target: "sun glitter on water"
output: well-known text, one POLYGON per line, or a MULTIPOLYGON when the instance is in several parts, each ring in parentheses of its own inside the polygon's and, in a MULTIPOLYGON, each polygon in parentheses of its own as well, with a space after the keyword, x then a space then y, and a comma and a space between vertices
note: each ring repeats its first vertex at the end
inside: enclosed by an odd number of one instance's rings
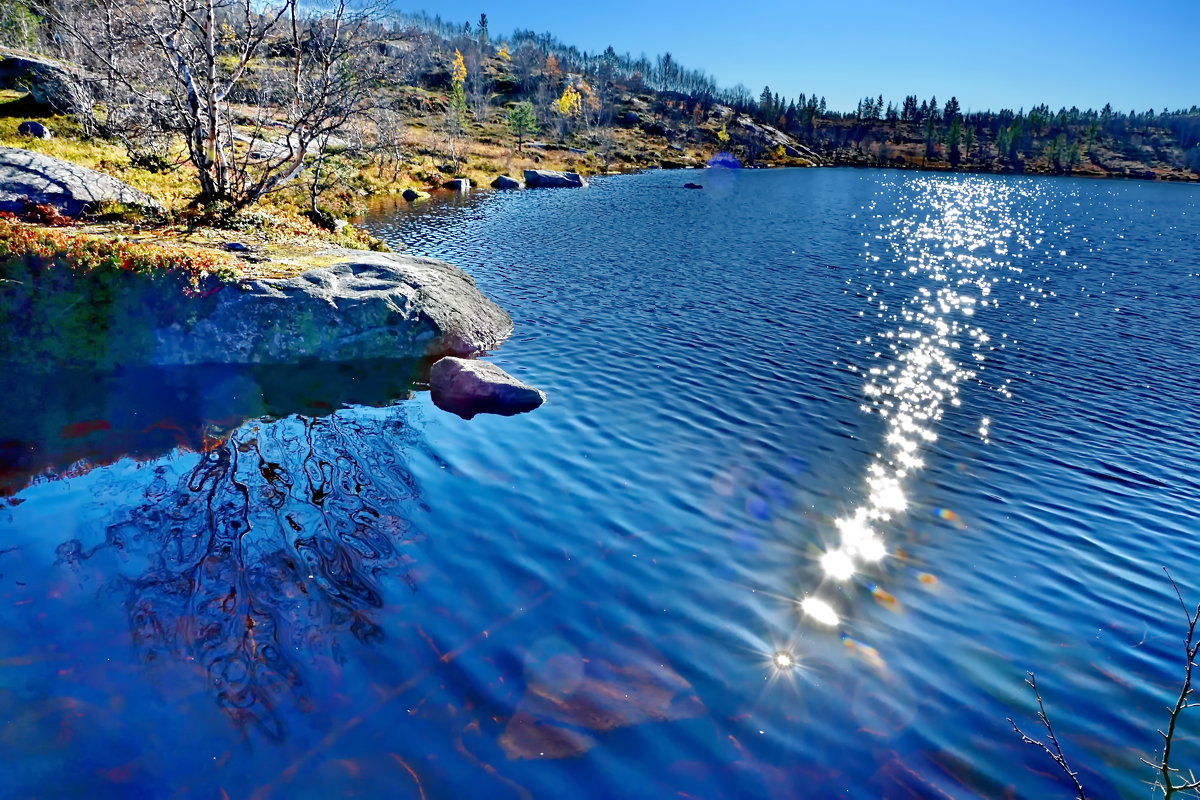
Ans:
MULTIPOLYGON (((938 438, 936 429, 948 406, 960 406, 959 385, 977 378, 988 353, 998 348, 977 321, 977 311, 998 305, 992 287, 1000 280, 1019 280, 1021 269, 1013 263, 1030 244, 1026 232, 1036 227, 1013 210, 1029 201, 1030 187, 1006 186, 987 181, 920 179, 907 182, 903 189, 916 189, 909 207, 899 217, 877 217, 880 232, 867 245, 868 282, 864 294, 886 328, 857 342, 873 352, 874 365, 852 369, 865 377, 863 410, 887 420, 882 445, 868 464, 864 478, 866 499, 834 522, 831 541, 818 560, 825 581, 843 585, 889 556, 885 534, 910 507, 904 484, 925 465, 925 449, 938 438), (898 283, 915 287, 909 297, 898 305, 887 300, 884 289, 894 290, 898 283), (876 241, 892 253, 884 259, 870 251, 876 241)), ((820 590, 800 602, 804 615, 823 626, 839 626, 839 613, 820 590)), ((895 597, 871 583, 873 597, 894 607, 895 597)), ((992 420, 984 416, 978 425, 981 441, 988 443, 992 420)))

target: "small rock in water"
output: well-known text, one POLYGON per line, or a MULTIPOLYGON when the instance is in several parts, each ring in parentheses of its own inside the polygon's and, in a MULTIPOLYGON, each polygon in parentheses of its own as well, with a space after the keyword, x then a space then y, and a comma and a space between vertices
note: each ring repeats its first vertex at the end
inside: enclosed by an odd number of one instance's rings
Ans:
POLYGON ((546 400, 544 392, 520 381, 492 363, 453 357, 444 357, 434 364, 430 372, 430 384, 433 401, 438 407, 468 419, 480 413, 490 413, 508 416, 536 409, 546 400))
POLYGON ((506 175, 500 175, 492 181, 491 186, 496 189, 507 190, 518 190, 526 188, 524 182, 506 175))
POLYGON ((697 183, 689 182, 690 183, 685 183, 683 188, 688 189, 703 189, 703 186, 697 183))
POLYGON ((45 127, 42 123, 36 121, 28 120, 21 123, 18 128, 18 134, 24 136, 42 139, 51 139, 52 135, 49 129, 45 127))
POLYGON ((410 188, 402 192, 402 197, 407 201, 412 202, 421 199, 430 198, 430 193, 410 188))
POLYGON ((226 242, 224 245, 225 249, 232 252, 248 252, 251 248, 242 242, 226 242))
POLYGON ((463 178, 458 178, 447 181, 443 184, 443 188, 458 192, 465 192, 471 190, 471 183, 469 179, 463 178))

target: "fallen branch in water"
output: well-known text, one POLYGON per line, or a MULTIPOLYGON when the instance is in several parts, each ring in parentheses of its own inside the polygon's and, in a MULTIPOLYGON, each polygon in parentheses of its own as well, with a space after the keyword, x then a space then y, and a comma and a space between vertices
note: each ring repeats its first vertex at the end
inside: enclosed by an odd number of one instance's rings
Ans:
MULTIPOLYGON (((1142 762, 1154 769, 1157 774, 1150 788, 1162 793, 1164 800, 1170 800, 1180 794, 1200 798, 1200 780, 1192 770, 1188 770, 1185 777, 1182 769, 1172 765, 1173 749, 1182 712, 1187 709, 1200 706, 1200 700, 1192 700, 1193 689, 1192 680, 1197 657, 1200 653, 1200 642, 1195 633, 1200 620, 1200 604, 1191 612, 1168 569, 1163 567, 1188 622, 1184 643, 1185 659, 1184 679, 1176 703, 1169 709, 1170 713, 1166 730, 1158 729, 1158 734, 1163 738, 1162 755, 1155 759, 1140 758, 1142 762)), ((1050 744, 1027 735, 1011 718, 1007 719, 1023 742, 1040 747, 1072 781, 1075 787, 1077 800, 1086 800, 1086 794, 1076 772, 1070 768, 1045 709, 1043 699, 1037 687, 1035 675, 1029 671, 1025 682, 1033 689, 1038 705, 1038 718, 1046 729, 1050 744)))
POLYGON ((1036 678, 1033 672, 1028 672, 1025 682, 1033 690, 1039 709, 1037 715, 1046 730, 1052 747, 1041 740, 1029 736, 1019 727, 1011 717, 1007 719, 1024 743, 1030 744, 1040 747, 1072 781, 1075 787, 1077 800, 1086 800, 1086 794, 1084 788, 1078 778, 1078 773, 1071 769, 1067 762, 1064 754, 1045 709, 1043 699, 1037 687, 1036 678))
POLYGON ((1188 621, 1185 643, 1186 664, 1183 683, 1178 697, 1170 713, 1166 732, 1159 728, 1158 733, 1164 739, 1160 759, 1140 759, 1159 773, 1152 786, 1162 792, 1164 798, 1172 798, 1178 793, 1200 794, 1200 781, 1190 769, 1185 780, 1180 769, 1171 765, 1172 748, 1180 716, 1185 709, 1200 705, 1200 701, 1190 700, 1193 691, 1192 676, 1200 646, 1196 636, 1196 629, 1200 616, 1200 603, 1192 613, 1188 608, 1176 583, 1168 570, 1163 567, 1188 621))

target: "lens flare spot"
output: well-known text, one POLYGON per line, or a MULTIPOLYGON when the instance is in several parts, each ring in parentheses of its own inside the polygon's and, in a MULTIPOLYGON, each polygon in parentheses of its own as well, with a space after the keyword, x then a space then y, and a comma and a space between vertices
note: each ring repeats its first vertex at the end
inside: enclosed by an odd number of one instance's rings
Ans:
POLYGON ((896 597, 879 586, 872 584, 871 589, 873 597, 882 605, 893 607, 897 606, 898 602, 896 597))
POLYGON ((854 639, 848 635, 842 634, 842 644, 853 654, 876 669, 886 669, 886 663, 877 649, 860 641, 854 639))

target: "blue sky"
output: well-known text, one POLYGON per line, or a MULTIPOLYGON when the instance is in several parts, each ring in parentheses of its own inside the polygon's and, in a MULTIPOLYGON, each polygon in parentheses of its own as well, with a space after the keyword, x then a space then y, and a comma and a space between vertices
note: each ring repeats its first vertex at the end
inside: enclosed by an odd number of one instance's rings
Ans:
POLYGON ((944 101, 955 94, 965 110, 1029 107, 1042 101, 1052 106, 1101 107, 1106 101, 1123 110, 1200 105, 1200 46, 1194 41, 1200 26, 1200 0, 951 0, 824 2, 700 2, 613 0, 595 2, 528 0, 429 0, 424 5, 403 3, 400 8, 437 14, 448 20, 474 22, 485 11, 494 36, 525 28, 548 32, 589 52, 611 45, 619 52, 652 56, 667 51, 687 67, 705 69, 724 87, 744 82, 756 96, 765 84, 785 96, 816 92, 826 97, 830 108, 852 111, 858 98, 868 95, 900 100, 906 93, 944 101))

